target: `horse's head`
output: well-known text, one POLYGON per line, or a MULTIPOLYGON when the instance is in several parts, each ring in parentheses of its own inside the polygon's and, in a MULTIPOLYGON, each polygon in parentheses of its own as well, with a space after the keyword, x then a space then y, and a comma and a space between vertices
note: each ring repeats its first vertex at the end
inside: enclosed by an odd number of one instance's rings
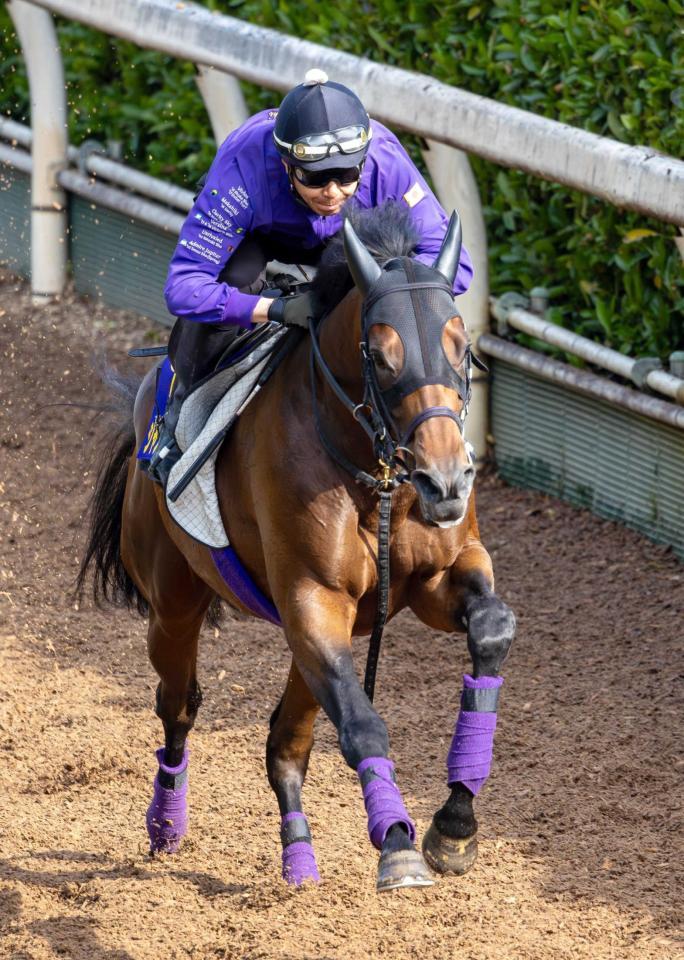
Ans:
POLYGON ((446 528, 460 523, 465 516, 475 474, 470 454, 462 433, 470 392, 470 350, 464 324, 454 305, 452 289, 461 250, 461 229, 458 217, 454 212, 438 257, 431 267, 407 256, 390 260, 381 268, 359 239, 347 219, 344 226, 344 243, 349 269, 362 297, 362 345, 367 401, 384 422, 389 445, 412 458, 409 476, 416 490, 425 522, 446 528))

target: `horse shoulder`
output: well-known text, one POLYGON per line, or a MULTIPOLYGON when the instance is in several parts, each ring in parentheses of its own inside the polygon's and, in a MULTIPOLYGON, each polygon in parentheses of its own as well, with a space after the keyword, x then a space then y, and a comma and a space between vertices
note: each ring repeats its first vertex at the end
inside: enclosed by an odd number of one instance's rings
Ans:
POLYGON ((374 569, 359 532, 357 505, 338 469, 323 452, 311 425, 309 388, 303 351, 297 350, 280 367, 267 387, 242 416, 229 445, 218 466, 217 483, 224 522, 231 540, 247 567, 270 585, 276 604, 278 597, 312 581, 348 595, 352 602, 366 590, 374 569))

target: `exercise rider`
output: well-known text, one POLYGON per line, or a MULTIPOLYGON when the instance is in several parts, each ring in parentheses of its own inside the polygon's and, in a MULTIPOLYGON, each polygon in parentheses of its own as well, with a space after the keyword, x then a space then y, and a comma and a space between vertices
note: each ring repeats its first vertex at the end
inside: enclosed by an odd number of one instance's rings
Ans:
MULTIPOLYGON (((273 298, 263 297, 266 264, 274 259, 291 264, 317 264, 327 240, 342 227, 342 209, 348 201, 368 209, 391 199, 409 206, 421 239, 416 249, 417 258, 431 265, 438 254, 448 223, 447 215, 395 136, 379 122, 370 120, 361 100, 347 87, 329 80, 321 70, 310 70, 304 81, 285 96, 279 109, 260 112, 229 135, 220 148, 184 225, 169 268, 165 294, 168 310, 177 317, 169 342, 169 355, 176 375, 175 389, 148 473, 163 484, 180 453, 173 436, 181 404, 189 388, 212 370, 222 353, 239 332, 269 320, 306 327, 313 312, 311 293, 273 298)), ((470 260, 464 248, 453 289, 456 294, 467 289, 473 272, 470 260)))

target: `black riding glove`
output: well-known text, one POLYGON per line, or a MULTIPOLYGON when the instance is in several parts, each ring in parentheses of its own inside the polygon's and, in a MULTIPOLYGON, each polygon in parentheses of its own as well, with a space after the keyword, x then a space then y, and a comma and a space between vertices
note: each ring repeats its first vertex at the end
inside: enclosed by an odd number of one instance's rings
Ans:
POLYGON ((268 319, 286 325, 300 326, 308 330, 309 324, 309 319, 315 319, 315 299, 313 293, 310 291, 305 293, 287 297, 280 297, 274 300, 268 311, 268 319))

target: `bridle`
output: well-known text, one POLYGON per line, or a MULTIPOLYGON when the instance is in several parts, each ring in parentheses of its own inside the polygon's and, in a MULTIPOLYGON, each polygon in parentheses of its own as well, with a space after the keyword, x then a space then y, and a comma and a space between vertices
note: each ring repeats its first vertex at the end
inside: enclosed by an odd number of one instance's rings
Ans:
MULTIPOLYGON (((313 417, 320 442, 330 457, 358 483, 364 484, 377 494, 380 502, 378 532, 378 601, 366 665, 364 690, 372 703, 381 639, 388 612, 389 590, 389 539, 392 495, 400 485, 410 481, 410 471, 403 454, 413 455, 407 445, 418 426, 434 417, 447 417, 455 421, 462 435, 471 393, 471 363, 482 366, 467 344, 462 364, 464 375, 453 368, 441 347, 441 333, 447 320, 454 316, 452 286, 448 281, 450 270, 440 271, 444 256, 441 251, 433 269, 408 258, 390 261, 383 270, 375 263, 356 236, 348 220, 344 222, 345 249, 353 278, 363 297, 361 320, 362 338, 360 345, 364 391, 361 403, 355 403, 342 388, 322 355, 316 325, 311 321, 310 375, 313 417), (356 466, 334 445, 323 428, 316 392, 316 370, 368 436, 377 462, 376 476, 356 466), (399 375, 391 387, 383 389, 378 380, 370 349, 369 331, 376 322, 390 325, 399 334, 405 349, 405 362, 399 375), (429 407, 418 414, 401 434, 390 411, 403 398, 423 386, 436 383, 444 384, 456 390, 462 402, 460 414, 446 406, 429 407), (394 315, 403 302, 412 315, 413 331, 407 336, 402 314, 394 315), (426 328, 437 316, 439 330, 426 328), (439 341, 442 356, 436 360, 433 354, 439 341)), ((443 246, 456 271, 460 250, 460 225, 454 213, 443 246)))
MULTIPOLYGON (((369 344, 370 328, 377 322, 386 323, 389 318, 374 319, 373 309, 383 297, 405 293, 414 300, 423 291, 431 290, 440 291, 452 304, 453 294, 445 280, 441 278, 429 281, 420 280, 404 283, 391 283, 371 289, 363 301, 361 318, 362 334, 360 349, 362 362, 363 400, 356 404, 340 386, 322 354, 317 333, 325 318, 316 326, 310 322, 311 346, 310 372, 314 420, 320 441, 332 459, 356 480, 377 492, 394 490, 400 484, 410 481, 410 472, 404 454, 412 455, 407 445, 419 425, 434 417, 447 417, 455 421, 462 435, 471 395, 472 352, 469 343, 466 347, 462 365, 465 369, 463 377, 450 366, 448 378, 406 376, 406 366, 393 387, 383 390, 379 383, 369 344), (316 368, 337 398, 367 434, 377 461, 379 476, 374 476, 351 463, 334 445, 323 429, 316 393, 316 368), (390 410, 404 397, 423 386, 441 382, 455 389, 463 402, 460 413, 446 406, 428 407, 415 416, 407 428, 401 434, 390 410)), ((405 258, 405 271, 411 273, 413 262, 405 258)), ((450 308, 444 322, 455 314, 450 308)), ((396 323, 389 322, 390 326, 397 330, 396 323)))

